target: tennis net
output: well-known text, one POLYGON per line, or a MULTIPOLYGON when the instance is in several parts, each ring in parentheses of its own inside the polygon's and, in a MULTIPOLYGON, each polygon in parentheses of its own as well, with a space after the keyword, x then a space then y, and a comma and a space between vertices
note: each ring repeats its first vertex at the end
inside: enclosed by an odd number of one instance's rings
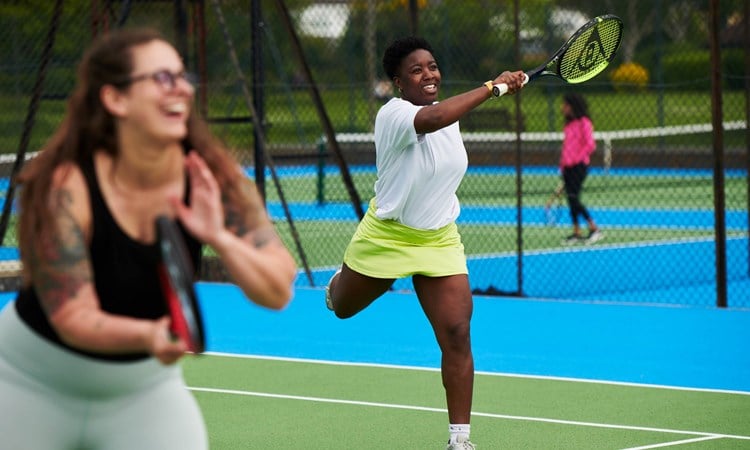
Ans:
MULTIPOLYGON (((712 156, 711 146, 713 127, 710 123, 680 125, 594 132, 595 139, 601 147, 601 156, 604 167, 610 167, 617 156, 618 148, 625 154, 658 155, 664 152, 673 152, 675 157, 672 165, 679 167, 690 167, 682 157, 693 155, 712 156)), ((513 145, 517 142, 521 143, 521 149, 540 152, 558 151, 563 138, 563 132, 519 132, 462 132, 464 142, 471 155, 472 149, 483 153, 489 149, 498 152, 514 149, 513 145)), ((724 141, 728 146, 726 150, 729 155, 740 153, 747 143, 742 142, 743 136, 739 133, 747 129, 747 124, 743 121, 730 121, 724 123, 723 131, 737 137, 724 141)), ((335 136, 341 146, 355 151, 360 144, 372 145, 374 141, 374 133, 339 133, 335 136)), ((629 162, 637 164, 637 158, 623 158, 623 165, 629 162)), ((663 166, 671 161, 659 157, 660 163, 655 166, 663 166)), ((646 158, 640 165, 653 161, 646 158)), ((507 161, 502 159, 497 161, 501 163, 507 161)), ((544 160, 548 165, 550 159, 544 160)))

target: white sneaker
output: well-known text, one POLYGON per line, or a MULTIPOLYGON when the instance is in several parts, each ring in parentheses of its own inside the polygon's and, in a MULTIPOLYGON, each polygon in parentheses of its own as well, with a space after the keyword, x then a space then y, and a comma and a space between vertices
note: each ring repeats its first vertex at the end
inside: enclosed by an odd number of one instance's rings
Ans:
POLYGON ((476 446, 467 439, 463 440, 452 443, 449 442, 445 450, 475 450, 476 446))
POLYGON ((592 244, 597 242, 603 239, 604 235, 601 231, 597 229, 589 233, 588 237, 585 239, 585 243, 588 244, 592 244))
POLYGON ((325 298, 326 306, 330 311, 334 311, 334 308, 332 299, 329 292, 331 283, 334 277, 341 272, 341 268, 339 268, 330 278, 328 283, 325 288, 325 298))
POLYGON ((569 235, 562 240, 563 245, 573 245, 581 243, 585 241, 583 237, 579 235, 574 233, 569 235))

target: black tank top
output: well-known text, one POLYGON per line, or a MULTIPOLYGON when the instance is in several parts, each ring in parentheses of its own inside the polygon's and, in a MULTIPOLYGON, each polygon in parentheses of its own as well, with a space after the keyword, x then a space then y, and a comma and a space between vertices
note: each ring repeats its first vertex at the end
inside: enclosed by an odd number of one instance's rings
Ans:
MULTIPOLYGON (((89 249, 92 264, 95 288, 102 310, 112 314, 147 319, 154 319, 164 316, 167 311, 160 287, 157 269, 159 251, 157 243, 146 245, 133 240, 121 230, 115 221, 103 198, 95 173, 92 160, 81 167, 88 186, 93 216, 93 234, 89 249)), ((101 354, 88 352, 71 347, 62 342, 50 323, 32 286, 25 286, 20 289, 16 302, 16 308, 23 321, 38 333, 50 341, 77 353, 103 360, 122 361, 131 361, 149 357, 144 353, 116 354, 101 354)), ((183 235, 196 271, 200 266, 201 244, 184 230, 180 224, 180 229, 183 235)), ((189 198, 189 186, 186 190, 185 199, 189 198)))

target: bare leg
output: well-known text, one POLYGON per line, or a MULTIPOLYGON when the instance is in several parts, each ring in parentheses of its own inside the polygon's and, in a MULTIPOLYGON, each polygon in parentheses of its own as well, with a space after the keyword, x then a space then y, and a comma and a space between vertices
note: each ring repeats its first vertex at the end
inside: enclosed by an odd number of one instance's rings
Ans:
POLYGON ((344 264, 340 273, 332 279, 329 288, 329 294, 331 297, 336 316, 340 318, 348 318, 353 316, 367 307, 375 300, 388 290, 395 280, 393 279, 381 279, 369 277, 354 271, 344 264))
POLYGON ((473 393, 474 367, 470 338, 470 322, 473 310, 473 302, 467 275, 456 275, 444 277, 428 277, 415 275, 413 279, 416 292, 423 309, 431 324, 442 353, 441 366, 442 379, 446 394, 449 422, 453 424, 470 424, 470 419, 473 393))
POLYGON ((587 219, 588 228, 590 232, 594 232, 594 231, 598 230, 598 227, 593 219, 594 218, 591 218, 587 219))

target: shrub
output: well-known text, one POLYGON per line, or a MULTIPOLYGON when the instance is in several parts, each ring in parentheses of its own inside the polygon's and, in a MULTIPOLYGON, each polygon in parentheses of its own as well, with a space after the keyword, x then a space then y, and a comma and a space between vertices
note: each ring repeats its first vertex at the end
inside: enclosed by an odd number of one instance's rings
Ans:
POLYGON ((610 79, 616 91, 644 90, 647 86, 649 81, 649 73, 647 69, 638 63, 632 62, 627 62, 622 64, 610 73, 610 79))
MULTIPOLYGON (((712 65, 710 52, 706 50, 694 50, 688 51, 684 50, 680 53, 668 54, 663 59, 664 84, 678 87, 682 89, 703 90, 711 88, 712 65)), ((744 89, 744 49, 721 49, 721 63, 722 89, 739 90, 744 89)))

